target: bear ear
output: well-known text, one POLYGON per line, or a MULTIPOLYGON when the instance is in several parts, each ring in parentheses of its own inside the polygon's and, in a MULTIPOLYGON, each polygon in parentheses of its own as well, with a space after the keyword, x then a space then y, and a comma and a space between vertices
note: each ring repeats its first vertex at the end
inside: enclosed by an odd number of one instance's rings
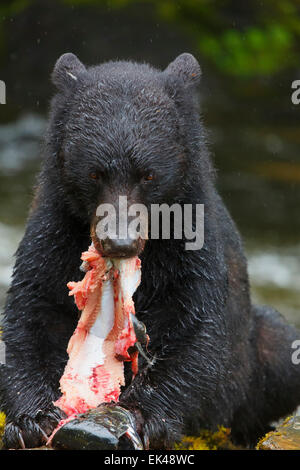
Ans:
POLYGON ((79 76, 80 75, 86 72, 86 68, 73 53, 65 53, 58 59, 55 65, 54 69, 52 73, 52 82, 56 85, 58 89, 62 91, 73 86, 77 83, 79 76))
POLYGON ((198 62, 192 54, 188 53, 181 53, 175 60, 169 64, 164 73, 170 76, 176 77, 180 77, 185 85, 188 86, 195 84, 195 85, 199 83, 201 75, 201 70, 200 66, 198 62))

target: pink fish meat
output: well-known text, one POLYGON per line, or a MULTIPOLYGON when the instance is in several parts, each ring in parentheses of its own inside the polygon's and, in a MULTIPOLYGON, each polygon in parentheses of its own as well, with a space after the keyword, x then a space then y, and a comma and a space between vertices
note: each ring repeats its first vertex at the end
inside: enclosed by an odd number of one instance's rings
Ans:
POLYGON ((132 361, 133 374, 137 374, 137 353, 132 347, 136 342, 136 337, 130 315, 135 313, 132 297, 140 282, 140 261, 138 257, 127 259, 111 259, 105 258, 91 245, 88 251, 82 254, 82 259, 87 269, 85 276, 80 282, 68 282, 69 295, 73 295, 78 309, 82 311, 77 327, 69 342, 67 350, 69 357, 64 373, 60 381, 60 389, 63 395, 54 403, 70 417, 96 407, 102 403, 117 402, 120 394, 120 388, 124 383, 124 361, 132 361))

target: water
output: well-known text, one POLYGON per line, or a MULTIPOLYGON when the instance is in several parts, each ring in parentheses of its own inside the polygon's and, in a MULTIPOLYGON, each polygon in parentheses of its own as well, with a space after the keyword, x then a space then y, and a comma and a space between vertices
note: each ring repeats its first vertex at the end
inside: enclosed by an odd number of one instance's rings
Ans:
MULTIPOLYGON (((242 235, 248 260, 250 280, 253 300, 258 303, 271 305, 281 312, 292 323, 300 327, 300 219, 299 215, 300 199, 299 186, 300 182, 299 133, 298 126, 283 119, 275 123, 270 118, 262 123, 261 118, 256 125, 235 121, 218 122, 212 133, 212 149, 215 154, 216 165, 219 170, 219 189, 242 235)), ((263 115, 266 103, 262 100, 258 114, 263 115)))
POLYGON ((268 304, 272 305, 283 314, 292 323, 300 327, 300 297, 299 293, 300 279, 300 245, 288 245, 284 247, 271 245, 267 247, 255 247, 249 250, 249 272, 252 289, 253 299, 258 303, 268 304))
POLYGON ((10 283, 14 259, 14 254, 23 235, 28 211, 33 193, 33 188, 35 181, 35 175, 40 161, 39 157, 40 153, 41 138, 44 132, 46 123, 45 118, 37 115, 28 114, 22 116, 14 122, 0 126, 0 313, 3 309, 7 290, 10 283))

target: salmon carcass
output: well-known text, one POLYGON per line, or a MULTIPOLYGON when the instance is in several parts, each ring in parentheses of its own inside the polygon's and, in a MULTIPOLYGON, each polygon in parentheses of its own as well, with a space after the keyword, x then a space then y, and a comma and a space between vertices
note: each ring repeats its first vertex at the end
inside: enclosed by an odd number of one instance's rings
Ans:
POLYGON ((96 407, 102 403, 117 402, 124 382, 124 361, 132 361, 133 374, 137 374, 137 351, 133 347, 136 342, 136 336, 131 318, 135 313, 132 297, 140 282, 140 261, 138 257, 127 259, 111 259, 102 257, 92 244, 87 252, 83 253, 81 258, 85 267, 86 273, 82 281, 68 283, 69 295, 73 295, 78 309, 82 311, 77 327, 69 342, 67 350, 69 357, 64 373, 60 381, 60 389, 63 395, 54 403, 70 417, 96 407))

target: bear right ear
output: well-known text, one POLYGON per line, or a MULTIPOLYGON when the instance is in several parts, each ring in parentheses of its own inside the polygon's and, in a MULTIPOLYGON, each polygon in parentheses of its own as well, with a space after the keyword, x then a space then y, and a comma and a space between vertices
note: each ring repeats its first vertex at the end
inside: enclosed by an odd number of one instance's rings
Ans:
POLYGON ((182 53, 172 62, 167 67, 164 72, 167 76, 176 77, 180 77, 182 81, 186 87, 199 83, 201 75, 201 69, 199 63, 193 55, 189 53, 182 53))
POLYGON ((52 82, 56 85, 58 89, 62 91, 73 86, 77 83, 79 76, 86 72, 86 68, 73 53, 65 53, 58 59, 55 65, 54 69, 52 73, 52 82))

